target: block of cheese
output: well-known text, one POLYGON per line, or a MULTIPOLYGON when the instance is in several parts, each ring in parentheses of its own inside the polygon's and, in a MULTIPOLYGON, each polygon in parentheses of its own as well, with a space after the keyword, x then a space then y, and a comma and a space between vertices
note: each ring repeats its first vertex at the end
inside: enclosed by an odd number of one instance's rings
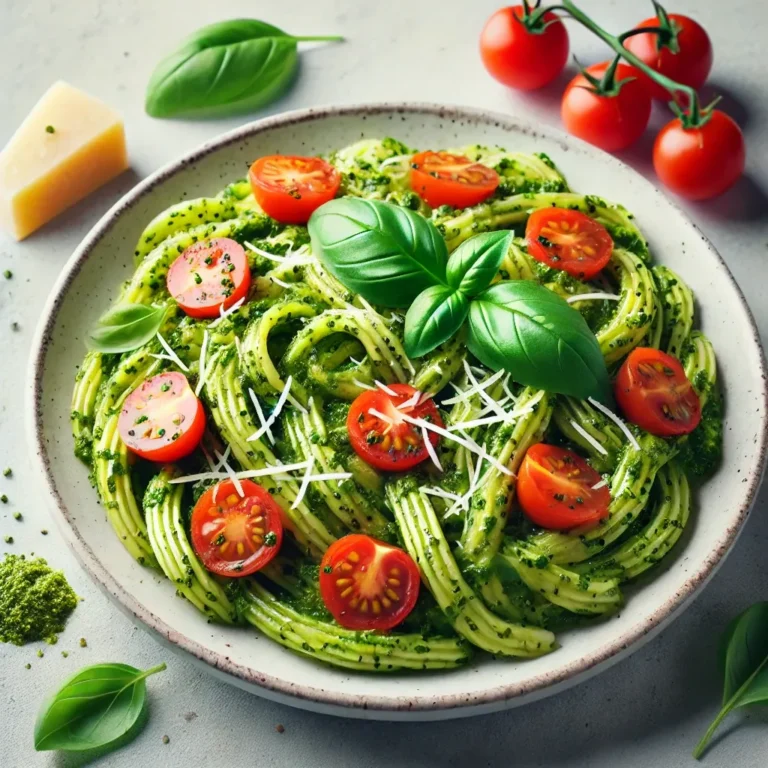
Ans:
POLYGON ((126 169, 128 165, 123 124, 119 114, 101 101, 63 82, 57 82, 49 89, 32 110, 0 154, 0 226, 17 239, 22 239, 126 169))

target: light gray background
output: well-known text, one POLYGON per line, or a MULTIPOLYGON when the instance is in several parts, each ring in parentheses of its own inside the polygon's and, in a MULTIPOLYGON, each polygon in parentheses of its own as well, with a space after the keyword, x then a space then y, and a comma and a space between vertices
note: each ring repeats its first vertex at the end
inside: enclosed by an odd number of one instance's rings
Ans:
MULTIPOLYGON (((36 647, 0 646, 0 764, 6 768, 84 765, 91 759, 33 752, 31 729, 43 696, 81 666, 105 659, 144 667, 166 660, 169 670, 150 680, 150 717, 147 727, 131 745, 90 763, 101 766, 335 766, 497 766, 571 768, 673 768, 696 765, 689 752, 718 709, 720 683, 714 660, 717 638, 728 619, 756 600, 768 599, 768 495, 764 493, 727 564, 689 611, 643 650, 598 677, 552 699, 506 713, 441 724, 383 724, 331 718, 272 704, 219 682, 163 648, 119 612, 87 579, 53 527, 38 478, 30 471, 23 429, 23 381, 33 330, 56 273, 89 228, 136 181, 170 160, 245 119, 193 122, 152 120, 143 113, 143 92, 153 65, 182 37, 203 24, 239 16, 259 17, 296 34, 344 34, 348 42, 303 51, 300 78, 291 93, 256 117, 310 105, 387 100, 428 100, 524 113, 557 126, 559 97, 567 76, 542 92, 526 95, 508 92, 484 73, 477 51, 478 31, 500 0, 283 0, 230 0, 216 3, 209 0, 0 0, 0 147, 53 80, 64 79, 108 101, 124 114, 133 170, 20 245, 0 237, 0 270, 13 269, 13 280, 0 279, 0 466, 13 466, 13 478, 0 478, 0 493, 7 493, 11 502, 0 510, 0 551, 37 552, 65 571, 76 591, 85 598, 56 647, 43 646, 44 658, 36 657, 36 647), (13 510, 23 511, 23 523, 12 520, 13 510), (1 543, 6 534, 14 535, 13 546, 1 543), (86 636, 88 648, 78 647, 79 637, 86 636)), ((748 298, 764 337, 767 333, 768 183, 768 89, 766 85, 768 10, 762 0, 669 0, 668 9, 692 14, 710 30, 716 52, 712 88, 725 96, 723 105, 745 129, 748 148, 747 177, 721 199, 687 208, 732 268, 748 298)), ((760 711, 730 717, 704 764, 710 767, 755 768, 768 764, 768 716, 760 711)), ((650 1, 582 0, 581 6, 612 31, 622 31, 649 14, 650 1)), ((572 49, 585 64, 607 57, 601 44, 570 22, 572 49)), ((648 173, 652 132, 625 156, 639 171, 648 173)), ((656 109, 654 126, 666 120, 664 109, 656 109)))

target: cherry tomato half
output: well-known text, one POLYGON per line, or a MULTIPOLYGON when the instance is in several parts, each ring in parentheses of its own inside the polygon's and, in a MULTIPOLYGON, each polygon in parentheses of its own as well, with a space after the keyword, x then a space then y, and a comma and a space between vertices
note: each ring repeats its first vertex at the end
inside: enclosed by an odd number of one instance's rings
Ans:
POLYGON ((256 200, 266 213, 274 219, 282 223, 305 224, 318 207, 334 198, 341 184, 341 176, 338 170, 321 158, 315 157, 273 155, 261 157, 252 164, 249 173, 249 179, 256 200))
MULTIPOLYGON (((658 35, 650 32, 631 36, 624 41, 625 47, 651 68, 677 82, 698 89, 703 85, 711 69, 713 58, 713 52, 710 39, 705 30, 695 21, 687 16, 676 14, 668 14, 669 19, 675 29, 676 42, 670 47, 665 45, 659 46, 658 35)), ((646 84, 653 98, 668 101, 673 97, 666 89, 639 72, 640 79, 646 84)), ((659 19, 654 16, 639 23, 635 28, 659 27, 659 19)))
POLYGON ((433 208, 445 205, 460 208, 464 208, 478 204, 490 196, 498 186, 500 180, 498 174, 492 169, 471 160, 465 156, 442 152, 425 151, 417 154, 412 158, 410 182, 411 188, 433 208))
POLYGON ((580 279, 590 279, 600 272, 609 261, 613 247, 612 238, 603 225, 579 211, 550 207, 534 211, 528 219, 526 227, 526 236, 528 251, 533 258, 553 268, 564 270, 569 274, 580 279))
POLYGON ((262 568, 276 556, 282 543, 283 532, 280 507, 263 487, 247 479, 239 480, 244 496, 240 496, 233 481, 226 480, 207 490, 200 498, 194 508, 191 520, 192 544, 207 570, 223 576, 234 577, 246 576, 262 568))
POLYGON ((121 438, 130 450, 148 460, 158 462, 173 462, 191 453, 198 445, 205 429, 206 419, 203 406, 192 390, 185 376, 177 372, 165 372, 147 379, 125 399, 118 421, 118 430, 121 438))
POLYGON ((524 512, 533 522, 542 527, 555 530, 564 530, 595 523, 607 516, 610 502, 610 493, 607 486, 594 489, 603 478, 581 457, 573 451, 539 442, 528 449, 518 474, 517 485, 517 497, 524 512))
POLYGON ((523 21, 524 10, 522 5, 501 8, 489 18, 481 34, 480 41, 481 58, 489 74, 504 85, 521 90, 530 90, 542 87, 556 78, 563 69, 567 61, 569 48, 568 34, 565 25, 551 12, 545 12, 538 28, 534 30, 528 29, 523 21))
POLYGON ((228 308, 247 295, 251 282, 250 268, 243 247, 235 241, 228 238, 216 238, 211 240, 198 242, 186 249, 172 264, 167 275, 167 288, 171 295, 188 316, 199 318, 213 318, 219 316, 220 310, 228 308))
POLYGON ((388 630, 401 623, 413 609, 418 597, 420 585, 420 572, 414 560, 403 550, 363 534, 350 534, 336 541, 327 550, 320 565, 319 585, 323 601, 338 623, 350 630, 388 630))
POLYGON ((637 347, 631 352, 619 370, 614 387, 616 400, 627 419, 650 433, 663 437, 688 434, 699 424, 701 416, 701 406, 699 398, 685 374, 680 362, 675 358, 657 349, 637 347))
MULTIPOLYGON (((587 79, 580 73, 568 85, 563 95, 561 106, 562 121, 568 132, 606 151, 613 152, 627 147, 636 141, 646 129, 651 112, 652 102, 647 88, 637 77, 638 71, 626 64, 619 64, 616 70, 616 82, 632 78, 621 84, 616 95, 603 95, 596 93, 587 79)), ((599 79, 603 76, 610 63, 604 62, 587 67, 586 72, 599 79)))
MULTIPOLYGON (((379 469, 387 471, 401 471, 409 469, 429 458, 421 428, 404 420, 404 415, 414 418, 420 418, 442 427, 443 423, 433 400, 427 399, 402 407, 405 402, 412 401, 417 390, 407 384, 395 383, 387 387, 397 394, 391 395, 380 389, 363 392, 351 405, 347 419, 347 427, 351 445, 357 454, 366 462, 379 469), (386 421, 370 413, 371 409, 382 414, 386 421)), ((428 434, 432 446, 438 445, 439 437, 431 430, 428 434)))
POLYGON ((654 144, 653 155, 654 168, 661 181, 674 192, 690 200, 708 199, 724 192, 734 184, 742 174, 745 166, 746 153, 744 138, 740 128, 729 116, 718 110, 713 110, 708 120, 699 128, 685 128, 679 118, 672 120, 659 133, 654 144))

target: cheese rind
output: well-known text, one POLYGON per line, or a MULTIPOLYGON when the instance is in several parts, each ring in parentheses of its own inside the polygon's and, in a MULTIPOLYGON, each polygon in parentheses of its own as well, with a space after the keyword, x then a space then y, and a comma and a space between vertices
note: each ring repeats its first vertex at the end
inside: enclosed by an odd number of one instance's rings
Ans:
POLYGON ((63 82, 56 82, 46 93, 32 110, 0 154, 0 225, 19 241, 129 167, 121 115, 101 101, 63 82))

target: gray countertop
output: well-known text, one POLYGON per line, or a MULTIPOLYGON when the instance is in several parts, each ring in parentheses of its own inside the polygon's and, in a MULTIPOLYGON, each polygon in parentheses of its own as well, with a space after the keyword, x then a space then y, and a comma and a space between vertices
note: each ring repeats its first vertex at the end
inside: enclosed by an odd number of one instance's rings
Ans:
MULTIPOLYGON (((741 538, 721 571, 687 612, 642 650, 595 678, 556 697, 505 713, 446 723, 391 724, 337 719, 276 705, 223 684, 160 645, 118 611, 86 577, 56 530, 26 455, 23 404, 25 368, 34 327, 58 270, 90 227, 136 181, 197 144, 243 122, 239 119, 197 122, 151 120, 143 113, 143 91, 152 67, 183 35, 208 22, 241 16, 259 17, 297 34, 344 34, 348 42, 303 51, 300 77, 292 92, 258 116, 313 105, 381 100, 417 100, 468 105, 526 114, 557 126, 559 97, 567 78, 539 93, 523 95, 506 91, 485 74, 476 52, 479 30, 498 0, 391 0, 386 4, 356 0, 231 0, 225 4, 187 0, 0 0, 1 147, 49 84, 60 77, 108 101, 124 114, 133 169, 20 245, 0 238, 0 270, 12 269, 13 279, 0 281, 0 466, 12 466, 13 478, 0 478, 0 488, 11 500, 0 512, 0 533, 16 540, 0 550, 41 554, 64 572, 84 600, 57 644, 38 659, 37 647, 0 645, 0 764, 9 768, 82 765, 117 766, 436 766, 453 765, 567 768, 673 768, 696 765, 689 752, 717 711, 721 686, 715 662, 716 640, 729 618, 768 594, 768 495, 763 493, 741 538), (166 660, 169 670, 151 680, 149 723, 133 744, 99 759, 33 752, 33 719, 44 695, 81 666, 112 659, 144 667, 166 660), (12 519, 16 509, 24 513, 23 523, 12 519)), ((758 0, 669 0, 669 10, 689 12, 708 28, 716 50, 712 88, 724 95, 723 105, 745 129, 748 148, 747 176, 721 199, 685 207, 726 259, 745 292, 764 336, 768 330, 768 201, 768 88, 765 69, 768 13, 758 0)), ((704 762, 709 767, 757 768, 768 763, 768 718, 759 711, 729 717, 704 762)), ((580 5, 611 30, 621 31, 650 13, 650 3, 583 0, 580 5)), ((572 49, 584 63, 608 57, 598 42, 571 25, 572 49)), ((648 174, 652 132, 624 157, 639 170, 648 174)), ((662 124, 665 112, 657 108, 652 124, 662 124)))

